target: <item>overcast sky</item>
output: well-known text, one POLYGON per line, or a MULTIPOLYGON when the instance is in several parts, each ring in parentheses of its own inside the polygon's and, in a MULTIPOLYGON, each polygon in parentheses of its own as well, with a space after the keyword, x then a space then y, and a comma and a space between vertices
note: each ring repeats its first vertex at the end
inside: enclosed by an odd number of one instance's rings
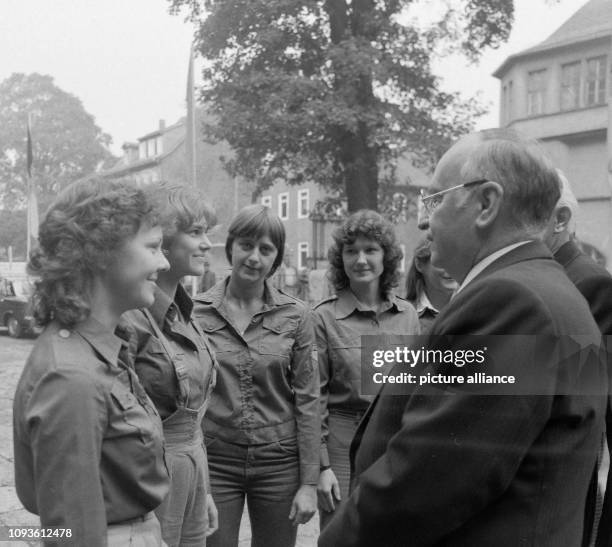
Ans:
MULTIPOLYGON (((113 151, 118 154, 124 141, 135 141, 140 136, 157 128, 160 118, 171 124, 184 114, 188 57, 193 28, 182 16, 170 16, 166 0, 0 0, 0 81, 15 72, 48 74, 54 77, 56 85, 80 98, 86 110, 94 116, 98 125, 113 137, 113 151)), ((491 113, 479 121, 478 127, 496 126, 498 121, 498 82, 490 75, 507 56, 544 40, 587 0, 515 0, 516 12, 515 24, 509 43, 498 50, 486 53, 477 67, 462 66, 455 61, 439 64, 446 90, 459 90, 469 97, 481 92, 484 103, 491 106, 491 113)))

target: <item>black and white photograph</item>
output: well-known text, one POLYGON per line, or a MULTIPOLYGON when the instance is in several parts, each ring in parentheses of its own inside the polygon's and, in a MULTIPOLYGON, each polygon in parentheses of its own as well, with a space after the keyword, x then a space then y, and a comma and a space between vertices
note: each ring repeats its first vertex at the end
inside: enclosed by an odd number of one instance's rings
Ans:
POLYGON ((54 0, 0 0, 0 543, 11 546, 144 547, 612 547, 612 0, 54 0))

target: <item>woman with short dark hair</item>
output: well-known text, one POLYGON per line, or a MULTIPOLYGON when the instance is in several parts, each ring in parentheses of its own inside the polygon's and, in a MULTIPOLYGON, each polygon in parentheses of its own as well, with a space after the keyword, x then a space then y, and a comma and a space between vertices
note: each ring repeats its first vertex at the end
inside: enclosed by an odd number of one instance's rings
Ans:
POLYGON ((164 461, 161 419, 132 369, 128 349, 129 331, 120 324, 120 316, 129 309, 151 305, 154 299, 155 279, 169 265, 161 253, 161 231, 151 197, 146 190, 131 184, 91 179, 71 185, 60 194, 48 210, 40 227, 39 248, 32 253, 28 271, 39 278, 34 295, 35 317, 45 328, 35 344, 18 383, 13 406, 15 479, 18 497, 29 511, 40 515, 42 528, 63 529, 66 544, 94 546, 161 545, 160 527, 152 510, 160 504, 168 489, 168 472, 164 461))
POLYGON ((361 335, 394 334, 410 335, 419 333, 418 318, 412 305, 393 294, 393 288, 397 285, 402 254, 392 225, 376 212, 364 209, 351 215, 333 234, 333 242, 328 252, 329 276, 336 290, 336 295, 319 303, 313 310, 321 387, 322 440, 320 455, 321 472, 318 488, 321 528, 328 523, 339 503, 348 496, 350 474, 349 447, 358 424, 373 397, 361 393, 361 335))
POLYGON ((165 441, 166 457, 171 479, 170 491, 156 512, 161 525, 163 539, 169 547, 202 547, 206 545, 206 538, 217 529, 217 512, 210 491, 207 459, 203 444, 201 424, 209 402, 216 375, 216 363, 205 336, 192 315, 193 302, 180 282, 184 276, 202 276, 210 244, 206 232, 217 220, 199 192, 189 187, 165 183, 158 186, 159 194, 160 221, 163 232, 163 251, 169 263, 169 269, 158 274, 154 303, 148 308, 130 311, 125 316, 136 333, 135 368, 142 383, 155 405, 162 419, 165 441))
POLYGON ((231 223, 225 249, 232 268, 230 276, 205 293, 196 297, 195 314, 214 348, 219 364, 218 380, 204 423, 205 440, 208 453, 212 492, 219 512, 219 530, 209 539, 212 546, 237 547, 240 524, 246 497, 252 532, 252 544, 270 547, 290 547, 295 544, 297 525, 307 522, 316 510, 316 485, 319 473, 318 451, 320 435, 320 421, 318 405, 319 384, 316 363, 312 357, 313 336, 310 313, 302 302, 275 289, 267 280, 282 262, 285 243, 285 233, 282 221, 265 206, 252 205, 241 210, 231 223))

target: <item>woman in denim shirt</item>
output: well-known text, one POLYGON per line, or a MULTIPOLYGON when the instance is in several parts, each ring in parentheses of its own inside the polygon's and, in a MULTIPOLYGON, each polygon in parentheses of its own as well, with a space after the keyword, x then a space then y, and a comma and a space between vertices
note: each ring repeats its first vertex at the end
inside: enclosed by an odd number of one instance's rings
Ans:
POLYGON ((252 545, 271 547, 289 547, 295 544, 297 525, 307 522, 316 511, 316 486, 319 474, 320 419, 319 408, 319 377, 313 353, 314 342, 310 313, 302 302, 275 289, 267 280, 282 262, 285 243, 285 233, 282 221, 263 205, 251 205, 240 211, 230 226, 225 248, 232 270, 230 276, 205 293, 196 297, 194 312, 214 349, 219 365, 218 379, 204 423, 212 492, 219 512, 219 529, 209 540, 209 546, 237 547, 240 523, 246 497, 252 529, 252 545))
POLYGON ((171 267, 158 275, 154 302, 148 309, 134 310, 124 315, 136 333, 135 370, 162 418, 167 459, 171 482, 170 491, 156 512, 161 525, 163 539, 169 547, 202 547, 206 545, 206 538, 217 529, 217 513, 210 491, 206 453, 203 446, 201 424, 208 405, 216 374, 216 363, 202 331, 192 315, 193 302, 180 282, 185 275, 201 277, 210 243, 206 234, 209 227, 215 223, 215 217, 198 192, 189 187, 164 184, 159 187, 161 225, 163 230, 163 251, 171 267))
POLYGON ((358 424, 373 397, 361 393, 361 335, 393 334, 406 335, 419 334, 419 324, 416 312, 412 305, 394 295, 392 290, 397 284, 399 274, 398 270, 402 255, 392 225, 375 211, 363 210, 352 215, 332 234, 333 242, 328 253, 330 278, 338 294, 316 305, 313 313, 321 384, 322 441, 320 455, 321 473, 318 486, 321 528, 329 522, 338 503, 348 496, 350 475, 349 447, 358 424))
POLYGON ((154 300, 155 278, 168 264, 161 252, 162 233, 148 191, 129 184, 90 179, 73 184, 62 192, 50 207, 40 227, 39 245, 30 258, 29 271, 38 277, 34 298, 35 316, 45 326, 26 363, 15 394, 13 410, 15 481, 18 496, 27 510, 40 516, 42 528, 62 528, 62 539, 51 537, 49 544, 96 547, 137 545, 162 546, 159 524, 151 511, 161 503, 168 490, 168 473, 164 459, 162 426, 158 413, 137 378, 129 358, 128 343, 130 330, 120 323, 120 315, 129 309, 150 305, 154 300))

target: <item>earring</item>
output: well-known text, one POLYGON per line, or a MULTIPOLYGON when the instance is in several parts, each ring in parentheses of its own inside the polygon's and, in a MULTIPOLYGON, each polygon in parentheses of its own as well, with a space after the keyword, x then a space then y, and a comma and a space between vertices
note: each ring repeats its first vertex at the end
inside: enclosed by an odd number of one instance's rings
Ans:
POLYGON ((162 253, 165 255, 168 255, 169 254, 169 250, 167 249, 162 249, 162 253))

